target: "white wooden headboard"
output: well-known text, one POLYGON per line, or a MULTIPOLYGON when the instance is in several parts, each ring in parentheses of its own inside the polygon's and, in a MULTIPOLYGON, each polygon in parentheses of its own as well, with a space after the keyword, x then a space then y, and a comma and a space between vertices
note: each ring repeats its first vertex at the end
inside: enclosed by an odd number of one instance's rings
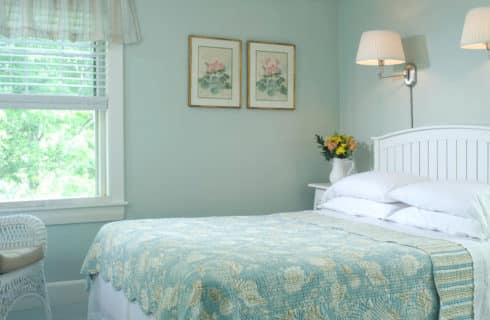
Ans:
POLYGON ((434 127, 424 127, 401 131, 378 137, 372 138, 374 142, 374 168, 381 171, 397 173, 405 173, 414 175, 430 177, 435 180, 469 181, 485 183, 490 183, 490 127, 464 126, 438 126, 434 127))

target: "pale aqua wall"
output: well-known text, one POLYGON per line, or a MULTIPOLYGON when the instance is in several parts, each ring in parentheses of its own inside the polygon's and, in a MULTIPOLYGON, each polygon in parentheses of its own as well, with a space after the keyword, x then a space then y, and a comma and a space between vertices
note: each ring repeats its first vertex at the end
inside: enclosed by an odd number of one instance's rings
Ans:
MULTIPOLYGON (((419 83, 415 89, 415 125, 452 124, 490 124, 490 109, 486 95, 490 87, 490 63, 482 52, 459 50, 459 42, 465 14, 469 8, 489 4, 483 0, 338 0, 316 0, 175 0, 169 1, 141 0, 136 2, 144 39, 141 44, 127 47, 125 51, 126 93, 126 184, 129 218, 271 213, 279 211, 304 209, 310 206, 312 194, 305 186, 308 181, 327 179, 327 167, 318 154, 310 139, 315 132, 329 133, 334 130, 339 118, 341 129, 365 141, 371 136, 406 128, 409 124, 408 89, 398 81, 377 81, 375 68, 356 66, 354 60, 360 35, 363 30, 386 28, 400 31, 406 39, 406 54, 420 66, 419 83), (291 42, 297 45, 298 88, 297 93, 298 108, 295 112, 193 109, 186 107, 187 37, 189 33, 248 39, 291 42)), ((49 227, 50 244, 47 268, 49 281, 77 279, 82 258, 101 224, 49 227)), ((361 151, 358 163, 362 170, 369 167, 371 155, 361 151)), ((245 104, 245 85, 242 98, 245 104)))
MULTIPOLYGON (((490 124, 490 108, 488 96, 490 88, 490 61, 484 52, 476 52, 461 50, 459 46, 465 15, 470 8, 489 5, 488 0, 340 0, 339 5, 340 109, 341 129, 365 141, 370 137, 409 127, 409 90, 399 81, 379 81, 376 76, 377 68, 358 66, 354 63, 360 36, 363 31, 373 29, 392 29, 400 32, 405 39, 405 48, 408 58, 420 66, 419 83, 414 89, 415 117, 415 126, 450 124, 490 124)), ((362 153, 358 162, 362 169, 366 169, 369 165, 370 154, 362 153)))
MULTIPOLYGON (((138 0, 137 8, 144 40, 140 44, 127 47, 125 51, 125 92, 126 186, 129 218, 162 217, 184 217, 211 215, 256 214, 311 208, 313 193, 306 186, 307 182, 327 180, 327 165, 321 158, 313 142, 313 134, 319 132, 329 133, 337 129, 338 91, 337 4, 333 0, 138 0), (287 42, 297 44, 297 111, 261 111, 189 108, 187 104, 187 38, 189 34, 287 42)), ((100 224, 49 227, 48 280, 53 281, 77 279, 83 257, 100 224)), ((246 98, 244 84, 243 89, 243 105, 246 98)))

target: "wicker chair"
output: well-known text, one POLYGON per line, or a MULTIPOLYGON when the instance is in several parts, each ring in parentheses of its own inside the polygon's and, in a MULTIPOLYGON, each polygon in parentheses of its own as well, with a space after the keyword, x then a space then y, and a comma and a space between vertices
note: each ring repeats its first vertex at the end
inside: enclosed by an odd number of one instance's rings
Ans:
POLYGON ((11 216, 0 216, 0 320, 6 320, 9 312, 15 303, 21 299, 28 296, 33 296, 39 298, 44 306, 45 315, 47 320, 51 320, 52 318, 46 284, 44 269, 44 257, 46 253, 47 241, 47 234, 45 226, 42 221, 35 217, 27 215, 13 215, 11 216))

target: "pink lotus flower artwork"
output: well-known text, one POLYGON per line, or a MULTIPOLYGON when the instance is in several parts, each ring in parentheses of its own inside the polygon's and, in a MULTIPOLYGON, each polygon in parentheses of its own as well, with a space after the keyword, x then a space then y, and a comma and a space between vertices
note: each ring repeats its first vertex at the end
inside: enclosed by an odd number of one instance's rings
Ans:
POLYGON ((219 71, 224 71, 225 68, 224 64, 217 60, 213 61, 215 62, 209 63, 205 63, 207 67, 207 73, 213 73, 219 71))
POLYGON ((242 101, 241 96, 242 44, 242 40, 219 38, 215 38, 206 36, 190 35, 189 40, 188 97, 188 105, 192 107, 235 108, 240 108, 242 101))
POLYGON ((197 80, 201 89, 208 90, 211 94, 215 96, 219 95, 222 91, 232 89, 231 78, 224 63, 217 59, 210 62, 205 62, 206 70, 205 74, 197 80))
POLYGON ((272 57, 267 57, 262 60, 261 66, 262 70, 262 76, 256 83, 256 87, 258 91, 264 93, 265 96, 270 98, 277 97, 287 97, 288 93, 287 82, 285 77, 283 74, 283 68, 279 59, 272 57))
POLYGON ((271 76, 275 74, 281 74, 281 72, 280 61, 277 59, 274 60, 270 58, 267 58, 265 61, 264 65, 261 67, 264 69, 264 73, 268 76, 271 76))
POLYGON ((248 57, 248 88, 247 107, 253 109, 290 110, 295 110, 296 64, 296 50, 294 44, 259 41, 247 41, 248 57))

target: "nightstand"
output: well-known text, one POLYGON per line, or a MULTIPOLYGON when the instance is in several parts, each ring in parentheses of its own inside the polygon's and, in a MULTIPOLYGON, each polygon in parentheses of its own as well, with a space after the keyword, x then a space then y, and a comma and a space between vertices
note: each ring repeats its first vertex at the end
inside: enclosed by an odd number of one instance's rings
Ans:
POLYGON ((326 192, 331 185, 330 183, 311 183, 307 186, 315 189, 315 192, 313 206, 313 210, 316 210, 320 204, 321 201, 324 193, 326 192))

